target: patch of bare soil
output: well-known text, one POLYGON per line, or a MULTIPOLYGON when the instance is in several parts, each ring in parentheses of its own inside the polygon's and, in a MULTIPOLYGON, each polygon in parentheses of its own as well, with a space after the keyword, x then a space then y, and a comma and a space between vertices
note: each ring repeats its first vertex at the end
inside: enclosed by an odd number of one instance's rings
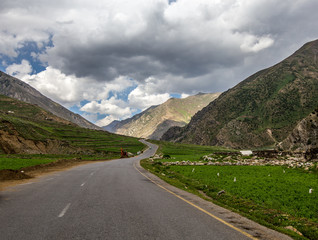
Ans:
MULTIPOLYGON (((51 163, 38 165, 34 166, 26 167, 19 170, 0 170, 0 191, 5 189, 5 188, 23 183, 43 175, 50 174, 59 171, 63 171, 73 167, 85 164, 102 161, 100 160, 94 161, 85 161, 78 158, 72 159, 65 159, 56 161, 51 163)), ((107 161, 109 160, 102 160, 107 161)))
POLYGON ((3 169, 5 170, 0 170, 0 181, 13 180, 27 179, 31 178, 31 177, 27 175, 23 172, 19 171, 21 170, 17 170, 3 169))

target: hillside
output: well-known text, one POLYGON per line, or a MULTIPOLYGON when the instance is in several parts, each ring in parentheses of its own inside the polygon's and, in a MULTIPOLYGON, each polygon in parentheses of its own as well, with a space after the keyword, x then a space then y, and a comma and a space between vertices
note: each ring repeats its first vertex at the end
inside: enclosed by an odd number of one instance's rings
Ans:
POLYGON ((154 139, 159 140, 164 133, 172 126, 185 126, 190 120, 193 115, 198 111, 217 98, 221 93, 217 93, 207 94, 199 93, 199 94, 182 99, 172 98, 160 105, 151 107, 141 113, 136 115, 131 118, 121 121, 116 121, 103 128, 109 131, 119 134, 130 136, 154 139))
POLYGON ((219 98, 214 101, 197 113, 193 117, 189 124, 183 128, 173 127, 161 138, 164 140, 205 145, 219 145, 237 148, 250 148, 271 146, 284 140, 295 127, 299 121, 308 116, 310 112, 314 110, 318 104, 318 40, 306 44, 292 55, 276 65, 258 72, 222 94, 219 98))
POLYGON ((36 105, 54 114, 55 115, 65 119, 85 128, 96 129, 101 129, 88 121, 79 115, 72 112, 55 102, 41 94, 41 93, 29 85, 22 81, 18 79, 8 75, 0 71, 0 94, 20 100, 29 103, 36 105))
POLYGON ((99 155, 105 159, 111 158, 120 157, 121 146, 128 151, 135 153, 143 149, 143 145, 138 140, 133 138, 115 135, 102 130, 94 130, 80 127, 75 124, 56 116, 51 113, 44 110, 37 106, 20 101, 6 96, 0 95, 0 154, 66 154, 94 155, 99 155))

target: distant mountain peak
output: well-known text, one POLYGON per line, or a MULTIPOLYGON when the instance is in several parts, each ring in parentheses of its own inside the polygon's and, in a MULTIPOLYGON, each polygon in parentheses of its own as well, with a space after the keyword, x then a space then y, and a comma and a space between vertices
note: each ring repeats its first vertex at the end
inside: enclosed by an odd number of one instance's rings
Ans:
POLYGON ((168 99, 165 103, 155 106, 153 106, 138 114, 128 119, 114 122, 102 128, 106 130, 119 134, 130 136, 147 138, 156 139, 160 139, 164 132, 173 126, 183 126, 190 121, 191 117, 198 111, 215 99, 221 94, 219 93, 212 94, 203 94, 191 96, 182 99, 178 98, 172 98, 168 99))

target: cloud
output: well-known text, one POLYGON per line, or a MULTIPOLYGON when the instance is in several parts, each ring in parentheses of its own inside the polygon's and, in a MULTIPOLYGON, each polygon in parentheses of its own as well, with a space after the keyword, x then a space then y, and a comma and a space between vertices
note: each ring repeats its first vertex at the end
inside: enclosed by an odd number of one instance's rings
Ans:
POLYGON ((114 96, 109 99, 100 101, 93 101, 88 103, 83 106, 80 110, 86 112, 90 114, 101 114, 108 115, 104 118, 99 120, 95 122, 99 126, 105 126, 109 124, 111 122, 115 120, 125 119, 131 117, 132 115, 132 111, 133 111, 128 105, 128 103, 114 96))
POLYGON ((149 79, 146 79, 145 84, 141 84, 136 88, 132 91, 130 93, 128 96, 129 105, 133 108, 144 110, 154 105, 158 105, 166 101, 170 98, 170 94, 166 93, 155 93, 157 92, 157 88, 155 79, 151 78, 147 78, 149 79))
POLYGON ((122 100, 118 99, 115 97, 111 97, 110 99, 99 101, 101 102, 94 101, 87 103, 79 110, 91 113, 97 113, 108 114, 113 116, 117 118, 127 117, 131 116, 131 110, 127 105, 127 103, 122 100))
POLYGON ((115 92, 119 93, 135 85, 135 81, 123 76, 117 78, 110 82, 100 82, 90 78, 78 78, 74 75, 66 75, 59 70, 51 67, 48 67, 43 71, 37 74, 30 75, 32 68, 28 61, 23 60, 21 64, 12 64, 6 68, 6 72, 19 78, 29 84, 48 97, 68 107, 78 104, 82 101, 97 101, 108 98, 111 92, 115 92))
MULTIPOLYGON (((88 103, 81 107, 81 111, 93 114, 106 114, 107 116, 103 119, 96 122, 96 124, 100 126, 104 126, 110 123, 111 121, 125 119, 131 117, 133 113, 139 110, 145 110, 151 106, 160 104, 168 100, 171 96, 167 93, 161 94, 157 94, 152 91, 151 85, 147 85, 140 84, 128 94, 127 101, 119 99, 117 95, 111 97, 100 101, 92 101, 88 103)), ((151 78, 145 81, 148 82, 153 80, 151 78)))
POLYGON ((78 105, 84 100, 89 102, 81 108, 92 116, 102 110, 110 114, 105 121, 133 114, 134 109, 142 109, 162 103, 172 94, 194 94, 198 92, 216 92, 226 90, 256 71, 274 64, 291 54, 305 43, 318 37, 318 31, 311 23, 318 22, 318 1, 287 0, 283 1, 273 0, 230 0, 226 1, 212 0, 180 0, 176 1, 160 0, 137 0, 133 1, 119 0, 98 1, 78 0, 64 1, 2 0, 0 7, 0 61, 10 63, 6 71, 22 78, 44 94, 66 106, 78 105), (46 67, 43 72, 35 72, 35 66, 31 67, 34 61, 40 61, 46 67), (29 58, 25 57, 29 42, 38 46, 29 53, 29 58))
POLYGON ((20 64, 13 64, 7 67, 6 70, 7 73, 18 78, 22 78, 26 75, 30 74, 32 71, 32 67, 29 62, 30 61, 24 60, 22 60, 20 64))
POLYGON ((67 75, 73 75, 80 79, 89 78, 98 81, 111 81, 120 76, 127 76, 141 82, 150 77, 163 78, 169 75, 182 78, 186 81, 209 74, 220 69, 230 69, 242 65, 245 59, 260 52, 268 50, 268 54, 286 53, 295 47, 290 41, 300 44, 304 43, 304 35, 308 40, 317 37, 317 32, 312 29, 307 22, 316 22, 318 18, 314 11, 318 5, 316 1, 299 1, 289 0, 285 1, 263 0, 258 1, 240 0, 222 1, 212 0, 180 0, 172 3, 166 0, 157 0, 153 1, 139 0, 131 2, 122 0, 112 0, 96 3, 89 1, 58 1, 55 5, 48 1, 30 1, 3 1, 0 19, 2 23, 0 45, 3 54, 16 56, 25 42, 31 41, 47 46, 45 50, 41 52, 40 58, 43 62, 67 75), (280 49, 288 43, 286 51, 280 49), (47 45, 51 40, 52 44, 47 45))
POLYGON ((190 96, 189 94, 182 93, 180 98, 186 98, 190 96))
POLYGON ((257 52, 267 48, 274 44, 274 40, 269 37, 260 37, 260 38, 253 36, 248 36, 241 45, 240 47, 242 51, 247 52, 257 52))

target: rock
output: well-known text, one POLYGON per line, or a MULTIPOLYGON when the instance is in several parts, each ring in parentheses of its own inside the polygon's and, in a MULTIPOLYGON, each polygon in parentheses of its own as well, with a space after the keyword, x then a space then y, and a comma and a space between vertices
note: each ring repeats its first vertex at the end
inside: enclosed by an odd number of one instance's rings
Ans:
POLYGON ((128 157, 133 157, 135 155, 133 153, 129 152, 127 153, 128 157))
POLYGON ((253 154, 254 153, 250 150, 243 150, 241 151, 240 151, 243 156, 249 156, 253 154))
POLYGON ((292 231, 296 233, 301 236, 303 236, 303 234, 297 230, 297 229, 292 226, 288 226, 284 228, 292 231))
POLYGON ((222 191, 219 191, 217 195, 219 196, 223 194, 225 194, 225 190, 220 190, 222 191))

